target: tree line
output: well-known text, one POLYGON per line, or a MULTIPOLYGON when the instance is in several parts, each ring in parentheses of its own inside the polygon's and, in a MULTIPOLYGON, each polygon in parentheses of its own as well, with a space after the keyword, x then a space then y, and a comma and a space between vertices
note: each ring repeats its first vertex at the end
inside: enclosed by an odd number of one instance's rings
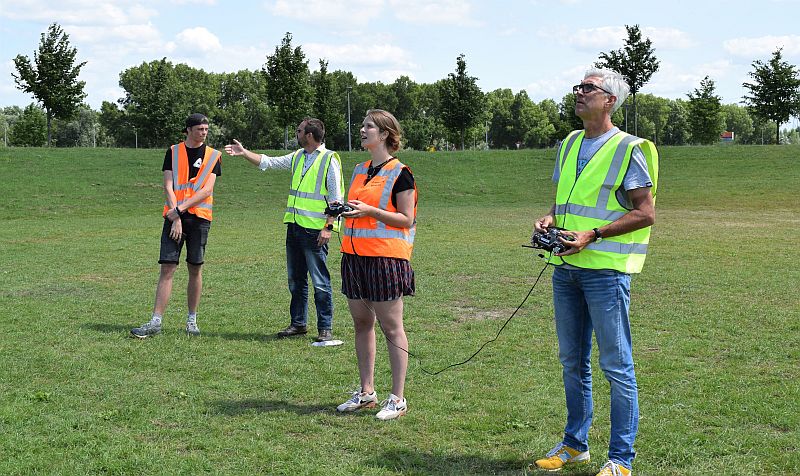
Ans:
MULTIPOLYGON (((469 75, 465 55, 458 55, 454 72, 433 84, 417 83, 404 75, 391 83, 359 82, 351 72, 328 69, 328 63, 320 58, 318 70, 311 72, 301 47, 292 45, 292 35, 287 33, 260 70, 229 73, 212 73, 161 58, 121 71, 118 81, 125 95, 116 102, 103 101, 99 112, 84 104, 83 82, 76 80, 83 63, 75 64, 76 50, 70 46, 67 34, 55 22, 44 34, 33 61, 20 54, 14 59, 17 73, 13 75, 18 88, 32 94, 38 101, 23 108, 16 106, 3 108, 0 119, 5 146, 83 146, 163 148, 182 139, 182 122, 191 111, 206 114, 211 122, 208 143, 220 145, 235 138, 254 149, 288 149, 296 146, 289 131, 305 116, 319 117, 326 125, 326 146, 340 151, 359 144, 360 121, 368 108, 391 110, 404 127, 405 148, 421 150, 479 148, 507 149, 551 147, 582 123, 574 114, 575 95, 570 91, 557 102, 551 98, 535 103, 524 90, 517 92, 504 88, 484 93, 477 84, 478 78, 469 75)), ((718 142, 722 131, 733 131, 736 143, 753 144, 800 142, 800 129, 781 131, 781 125, 800 113, 800 71, 785 61, 779 48, 768 62, 755 60, 742 104, 722 104, 713 80, 708 76, 684 99, 668 99, 640 92, 659 67, 651 41, 635 26, 627 26, 625 45, 620 50, 600 53, 596 65, 618 70, 631 84, 631 98, 612 118, 623 129, 662 145, 708 144, 718 142)))

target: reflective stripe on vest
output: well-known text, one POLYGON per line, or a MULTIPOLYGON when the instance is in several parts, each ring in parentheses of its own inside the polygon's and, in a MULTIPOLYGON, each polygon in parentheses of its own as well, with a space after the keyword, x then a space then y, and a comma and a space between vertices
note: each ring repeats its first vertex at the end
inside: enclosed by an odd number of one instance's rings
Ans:
MULTIPOLYGON (((185 204, 191 197, 202 189, 221 156, 221 152, 206 145, 204 157, 196 176, 192 179, 188 179, 189 171, 188 157, 185 142, 172 146, 172 164, 173 190, 175 194, 177 205, 185 204)), ((185 211, 210 221, 213 217, 213 193, 199 203, 185 211)), ((169 211, 169 203, 165 201, 163 216, 169 211)))
MULTIPOLYGON (((363 217, 355 219, 347 218, 345 227, 343 231, 342 252, 364 256, 381 256, 398 258, 410 260, 416 232, 416 218, 409 229, 404 229, 388 226, 383 222, 370 217, 363 217)), ((385 180, 378 196, 374 193, 364 196, 367 186, 366 179, 368 171, 367 163, 358 164, 354 169, 348 196, 348 200, 357 199, 383 210, 391 212, 398 212, 391 202, 392 190, 397 179, 406 166, 395 159, 391 159, 397 163, 385 165, 371 180, 375 180, 379 177, 385 180)), ((415 197, 414 217, 416 217, 416 184, 414 186, 415 197)))
MULTIPOLYGON (((652 191, 655 199, 658 175, 658 155, 654 145, 648 141, 620 132, 608 140, 586 165, 580 176, 576 178, 577 158, 583 138, 583 131, 571 133, 560 152, 559 161, 561 170, 555 208, 556 224, 567 229, 581 231, 598 228, 613 222, 630 211, 617 201, 616 191, 620 189, 629 165, 633 148, 638 145, 645 156, 653 184, 652 191)), ((637 273, 641 271, 646 255, 650 232, 650 226, 621 235, 607 238, 588 245, 581 252, 565 257, 552 257, 551 262, 555 264, 564 263, 590 269, 613 269, 627 273, 637 273)))
MULTIPOLYGON (((303 167, 308 157, 303 155, 304 149, 299 149, 293 154, 291 165, 291 182, 284 217, 284 223, 295 223, 305 228, 320 230, 325 226, 326 218, 324 211, 328 204, 327 199, 329 193, 326 182, 327 172, 333 157, 338 157, 337 153, 322 148, 304 174, 303 167), (308 179, 312 177, 316 179, 312 182, 308 179), (307 177, 310 173, 311 177, 307 177)), ((334 230, 338 232, 339 224, 338 219, 334 224, 334 230)), ((337 161, 339 169, 339 174, 341 177, 341 160, 337 161)), ((340 195, 344 194, 343 186, 340 182, 340 195)))

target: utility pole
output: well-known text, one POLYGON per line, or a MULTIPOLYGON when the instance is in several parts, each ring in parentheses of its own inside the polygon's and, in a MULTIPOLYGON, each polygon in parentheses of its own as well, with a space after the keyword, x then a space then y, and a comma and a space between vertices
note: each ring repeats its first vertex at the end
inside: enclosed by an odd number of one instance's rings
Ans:
POLYGON ((350 93, 352 89, 352 86, 346 86, 347 98, 347 117, 348 129, 347 127, 348 133, 348 151, 351 153, 352 149, 351 138, 352 140, 351 131, 351 120, 350 97, 350 93))

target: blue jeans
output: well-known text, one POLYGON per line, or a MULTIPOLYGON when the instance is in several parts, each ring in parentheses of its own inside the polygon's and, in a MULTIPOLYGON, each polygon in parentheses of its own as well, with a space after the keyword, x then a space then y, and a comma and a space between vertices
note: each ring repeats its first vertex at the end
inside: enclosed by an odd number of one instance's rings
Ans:
POLYGON ((331 330, 333 315, 333 299, 330 274, 327 265, 328 244, 321 247, 316 244, 320 231, 302 227, 291 222, 287 226, 286 245, 288 280, 288 284, 291 295, 290 312, 292 326, 307 326, 308 298, 308 275, 310 274, 314 289, 314 298, 317 314, 317 330, 331 330))
POLYGON ((611 410, 611 431, 608 455, 609 459, 630 469, 635 453, 633 446, 638 429, 639 412, 637 383, 635 378, 629 317, 630 291, 630 275, 611 270, 564 269, 557 267, 552 277, 556 328, 559 345, 559 357, 562 365, 567 411, 567 419, 563 443, 579 451, 588 451, 588 433, 593 417, 591 355, 593 330, 598 344, 600 366, 610 384, 611 410))

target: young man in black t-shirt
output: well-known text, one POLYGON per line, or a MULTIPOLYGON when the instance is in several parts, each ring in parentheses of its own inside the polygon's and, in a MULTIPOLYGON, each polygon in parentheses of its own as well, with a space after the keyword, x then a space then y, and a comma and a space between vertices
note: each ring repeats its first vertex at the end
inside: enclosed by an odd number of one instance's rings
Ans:
POLYGON ((189 336, 200 336, 196 313, 202 290, 202 267, 204 260, 204 253, 212 218, 212 196, 216 178, 221 174, 220 153, 204 144, 208 131, 208 119, 201 114, 192 114, 185 120, 187 139, 182 143, 173 146, 167 150, 162 168, 166 200, 159 261, 161 268, 151 320, 141 326, 130 330, 134 337, 145 338, 160 333, 162 317, 171 295, 173 278, 184 242, 187 246, 187 263, 189 274, 187 289, 188 313, 186 331, 189 336), (178 171, 173 173, 173 157, 177 157, 178 171))

